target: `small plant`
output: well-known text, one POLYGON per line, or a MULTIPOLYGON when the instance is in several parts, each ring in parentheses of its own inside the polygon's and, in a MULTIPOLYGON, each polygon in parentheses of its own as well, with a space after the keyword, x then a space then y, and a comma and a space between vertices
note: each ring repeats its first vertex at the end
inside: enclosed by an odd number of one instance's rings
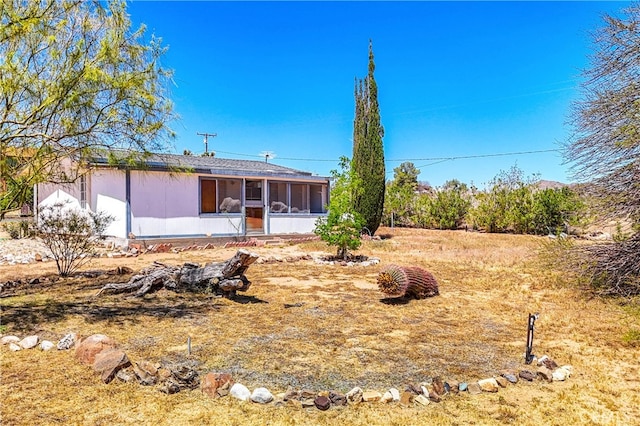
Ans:
POLYGON ((630 329, 624 333, 622 337, 623 342, 627 345, 633 347, 640 347, 640 330, 638 329, 630 329))
POLYGON ((104 238, 103 233, 114 218, 102 212, 96 213, 70 206, 68 201, 60 201, 42 208, 38 217, 38 222, 36 227, 38 236, 42 238, 45 245, 49 248, 56 263, 59 275, 68 276, 84 264, 88 263, 95 254, 96 242, 104 238))
POLYGON ((435 296, 439 294, 438 283, 431 273, 419 267, 406 267, 394 265, 390 265, 383 269, 378 275, 377 282, 380 290, 387 295, 394 297, 412 297, 419 299, 435 296))
POLYGON ((10 222, 2 223, 2 227, 4 231, 8 233, 11 239, 19 239, 31 236, 33 235, 33 229, 31 221, 21 220, 22 221, 10 222))
POLYGON ((349 159, 343 156, 340 160, 342 172, 331 171, 334 181, 334 185, 331 192, 331 198, 327 216, 318 218, 314 232, 324 241, 330 245, 337 246, 337 257, 347 260, 349 250, 357 250, 361 244, 361 232, 363 228, 364 221, 360 215, 353 211, 353 196, 361 191, 361 187, 357 178, 352 172, 349 159))

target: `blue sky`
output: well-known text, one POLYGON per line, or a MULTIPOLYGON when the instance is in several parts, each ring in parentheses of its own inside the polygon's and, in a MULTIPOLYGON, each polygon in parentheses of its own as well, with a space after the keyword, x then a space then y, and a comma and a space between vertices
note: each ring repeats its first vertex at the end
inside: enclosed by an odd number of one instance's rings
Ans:
POLYGON ((422 171, 418 179, 439 186, 451 178, 481 187, 499 172, 516 164, 528 176, 538 172, 543 179, 571 182, 567 167, 558 152, 500 156, 494 154, 558 149, 572 132, 567 123, 571 104, 580 97, 581 70, 588 66, 591 49, 590 33, 602 24, 602 13, 617 14, 629 2, 286 2, 140 1, 129 2, 128 9, 134 26, 145 23, 148 35, 160 36, 169 50, 161 63, 175 71, 172 97, 181 120, 171 124, 177 134, 175 153, 188 149, 197 154, 204 151, 203 138, 196 133, 217 133, 217 137, 209 139, 209 147, 218 157, 256 159, 266 150, 275 153, 274 163, 323 175, 336 168, 339 156, 351 156, 354 109, 354 78, 367 76, 369 38, 373 41, 385 151, 387 179, 393 178, 393 169, 408 160, 422 171), (488 155, 487 157, 438 160, 444 158, 488 155))

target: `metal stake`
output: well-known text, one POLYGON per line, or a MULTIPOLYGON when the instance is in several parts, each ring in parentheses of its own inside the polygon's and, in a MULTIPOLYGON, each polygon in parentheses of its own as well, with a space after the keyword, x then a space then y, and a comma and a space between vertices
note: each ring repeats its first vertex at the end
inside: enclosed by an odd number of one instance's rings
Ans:
POLYGON ((526 348, 525 359, 525 364, 530 364, 535 356, 532 352, 534 331, 534 325, 536 320, 539 316, 539 312, 534 314, 529 314, 528 321, 528 327, 526 348))

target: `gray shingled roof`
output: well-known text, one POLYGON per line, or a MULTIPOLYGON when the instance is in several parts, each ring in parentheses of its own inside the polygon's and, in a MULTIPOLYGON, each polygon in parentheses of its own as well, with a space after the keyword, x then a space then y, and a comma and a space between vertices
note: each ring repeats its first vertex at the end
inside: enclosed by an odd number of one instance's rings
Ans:
MULTIPOLYGON (((277 165, 263 161, 249 160, 229 159, 214 157, 189 156, 173 154, 154 154, 145 161, 147 167, 154 169, 168 170, 178 168, 185 168, 200 173, 231 175, 239 175, 291 177, 303 177, 307 178, 312 177, 312 173, 277 165)), ((106 158, 98 158, 94 160, 96 164, 104 164, 107 162, 106 158)))

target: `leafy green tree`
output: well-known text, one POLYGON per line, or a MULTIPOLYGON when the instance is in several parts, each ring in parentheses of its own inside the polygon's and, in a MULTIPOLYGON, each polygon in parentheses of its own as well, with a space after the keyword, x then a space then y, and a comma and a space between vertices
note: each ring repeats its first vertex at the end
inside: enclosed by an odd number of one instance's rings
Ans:
POLYGON ((420 172, 411 162, 405 162, 398 167, 394 168, 394 179, 386 184, 386 190, 383 214, 383 222, 389 224, 401 226, 412 226, 418 182, 417 177, 420 172))
POLYGON ((503 232, 512 231, 518 233, 527 233, 531 230, 532 210, 532 197, 531 180, 525 181, 522 170, 514 166, 508 171, 502 171, 489 182, 488 189, 476 194, 476 205, 470 212, 470 219, 474 226, 482 228, 489 232, 503 232))
POLYGON ((369 55, 368 76, 363 80, 356 80, 355 89, 355 110, 353 144, 353 155, 352 168, 361 180, 363 191, 356 195, 354 201, 355 210, 364 218, 365 226, 371 234, 375 233, 380 224, 384 207, 385 187, 385 172, 383 142, 384 130, 381 124, 378 100, 378 89, 374 76, 375 66, 371 40, 369 46, 369 55))
POLYGON ((557 188, 548 188, 534 192, 533 197, 533 233, 541 235, 550 234, 555 235, 566 231, 567 225, 579 225, 584 214, 585 207, 584 203, 577 193, 567 187, 557 188))
POLYGON ((420 174, 420 170, 416 168, 412 162, 403 162, 400 166, 394 169, 394 182, 397 186, 402 187, 408 187, 413 191, 417 190, 418 186, 418 175, 420 174))
POLYGON ((469 190, 466 184, 460 182, 456 179, 445 182, 444 186, 437 190, 430 203, 430 217, 434 226, 439 229, 456 229, 463 224, 467 212, 471 205, 469 190))
POLYGON ((353 170, 352 164, 347 157, 340 157, 340 171, 332 170, 333 184, 331 190, 327 216, 318 218, 314 232, 318 236, 329 245, 337 247, 337 257, 347 260, 350 250, 357 250, 361 244, 360 233, 364 222, 361 216, 353 208, 354 198, 362 192, 361 182, 353 170))
POLYGON ((166 125, 174 116, 168 94, 171 72, 160 65, 160 60, 165 51, 159 39, 144 40, 145 26, 132 32, 125 1, 113 0, 105 2, 77 0, 8 0, 0 3, 0 136, 0 188, 2 199, 0 215, 23 204, 29 195, 25 188, 41 182, 74 182, 83 171, 83 160, 91 157, 98 151, 125 150, 130 153, 120 159, 130 163, 139 160, 151 151, 162 151, 174 134, 166 125), (61 159, 75 159, 78 166, 60 167, 61 159))

